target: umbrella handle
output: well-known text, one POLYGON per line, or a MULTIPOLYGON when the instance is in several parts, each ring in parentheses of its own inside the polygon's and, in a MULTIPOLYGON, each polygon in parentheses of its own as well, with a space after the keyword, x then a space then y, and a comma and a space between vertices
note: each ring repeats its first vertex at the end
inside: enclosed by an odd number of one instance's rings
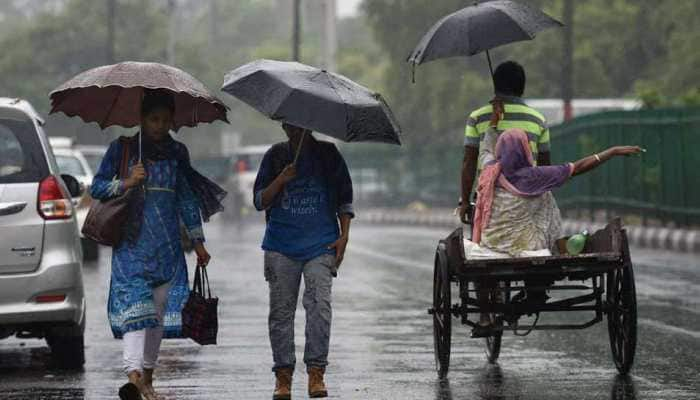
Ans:
MULTIPOLYGON (((143 132, 143 126, 139 127, 141 128, 139 134, 139 163, 142 163, 142 137, 144 133, 143 132)), ((142 106, 144 98, 145 95, 143 87, 140 92, 141 98, 141 99, 140 103, 142 106)))

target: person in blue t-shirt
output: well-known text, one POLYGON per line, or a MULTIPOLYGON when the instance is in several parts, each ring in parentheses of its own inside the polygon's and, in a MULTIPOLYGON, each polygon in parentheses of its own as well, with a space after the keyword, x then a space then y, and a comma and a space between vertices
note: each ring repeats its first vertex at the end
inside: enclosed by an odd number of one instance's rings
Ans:
POLYGON ((331 292, 332 280, 342 262, 349 237, 350 220, 354 217, 352 184, 346 163, 334 144, 316 140, 309 130, 284 123, 282 126, 289 140, 273 145, 264 155, 254 186, 254 203, 257 210, 265 210, 267 225, 263 241, 265 278, 268 282, 270 295, 269 332, 277 384, 272 399, 290 399, 292 375, 295 367, 294 319, 301 278, 303 275, 305 287, 303 305, 306 311, 306 339, 304 359, 309 377, 309 397, 327 397, 327 392, 323 379, 327 364, 331 319, 331 292))

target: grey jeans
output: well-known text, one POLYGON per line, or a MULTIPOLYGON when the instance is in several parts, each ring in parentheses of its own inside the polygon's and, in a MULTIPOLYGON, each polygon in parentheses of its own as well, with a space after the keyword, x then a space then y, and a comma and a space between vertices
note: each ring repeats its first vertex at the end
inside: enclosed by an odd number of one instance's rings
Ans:
POLYGON ((305 288, 302 303, 306 312, 306 319, 304 361, 307 367, 318 367, 325 368, 327 362, 332 314, 331 305, 331 293, 332 281, 331 268, 335 266, 335 256, 326 254, 305 262, 295 261, 277 252, 266 251, 264 258, 265 278, 269 285, 270 306, 268 322, 270 339, 274 362, 273 371, 283 368, 294 369, 296 362, 294 336, 294 321, 301 279, 303 274, 305 288))

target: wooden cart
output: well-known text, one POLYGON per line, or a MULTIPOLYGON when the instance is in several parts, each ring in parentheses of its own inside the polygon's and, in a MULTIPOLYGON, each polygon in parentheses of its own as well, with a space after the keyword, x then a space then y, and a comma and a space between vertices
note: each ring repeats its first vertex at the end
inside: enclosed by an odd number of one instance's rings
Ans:
POLYGON ((502 334, 509 332, 522 335, 534 330, 584 329, 602 321, 606 315, 613 360, 620 374, 627 374, 632 365, 635 352, 637 324, 635 284, 627 237, 619 219, 615 219, 604 228, 590 236, 582 253, 575 256, 565 255, 541 257, 478 260, 465 260, 463 243, 463 229, 458 229, 438 244, 434 262, 433 307, 429 309, 433 322, 436 365, 439 377, 446 378, 449 368, 451 347, 452 317, 458 318, 462 324, 475 328, 481 312, 489 313, 494 324, 490 334, 485 340, 487 359, 494 363, 500 354, 502 334), (577 324, 537 324, 540 313, 555 312, 582 312, 590 312, 590 318, 577 324), (530 294, 536 291, 554 293, 557 300, 540 302, 516 301, 514 293, 525 291, 530 294), (479 301, 476 288, 485 283, 490 289, 486 300, 479 301), (518 321, 524 315, 537 315, 536 322, 521 326, 518 321), (460 301, 453 304, 453 287, 460 301))

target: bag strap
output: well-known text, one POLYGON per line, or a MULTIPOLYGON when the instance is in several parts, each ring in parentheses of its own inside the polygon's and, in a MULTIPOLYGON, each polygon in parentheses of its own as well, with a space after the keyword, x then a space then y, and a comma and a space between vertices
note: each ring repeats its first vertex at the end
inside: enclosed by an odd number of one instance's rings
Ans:
POLYGON ((192 291, 203 296, 202 281, 201 275, 200 266, 197 266, 195 270, 194 277, 193 287, 192 291))
POLYGON ((208 274, 206 267, 199 267, 197 268, 201 268, 202 282, 202 291, 204 290, 204 286, 206 286, 207 292, 207 298, 210 299, 212 298, 211 292, 211 288, 209 283, 208 274))
POLYGON ((193 291, 194 292, 208 299, 212 298, 210 285, 209 283, 208 274, 205 267, 197 265, 194 276, 193 291), (207 296, 205 296, 205 288, 207 291, 207 296))
POLYGON ((129 155, 130 143, 131 139, 124 137, 120 137, 120 141, 122 145, 122 151, 119 170, 119 178, 121 179, 127 177, 128 171, 128 164, 130 153, 129 155))

